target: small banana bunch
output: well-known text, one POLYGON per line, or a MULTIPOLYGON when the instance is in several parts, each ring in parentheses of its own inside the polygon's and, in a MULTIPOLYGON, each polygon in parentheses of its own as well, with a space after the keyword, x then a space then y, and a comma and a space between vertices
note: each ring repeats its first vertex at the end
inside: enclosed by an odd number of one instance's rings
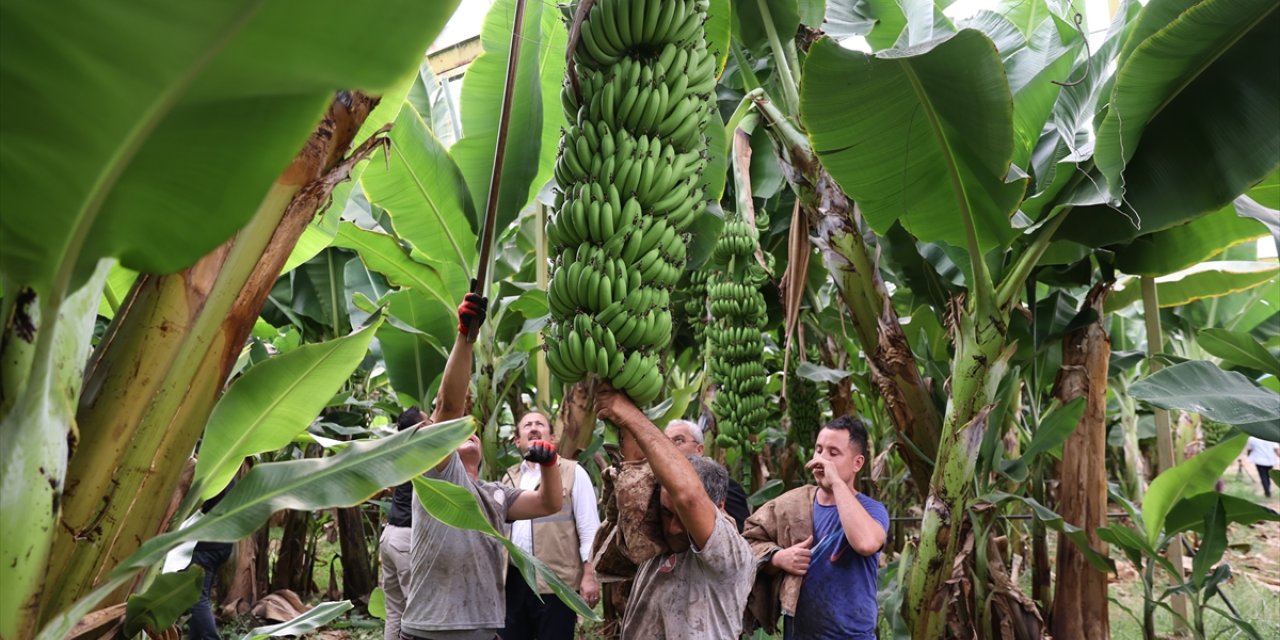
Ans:
MULTIPOLYGON (((788 402, 787 411, 790 422, 790 440, 806 448, 812 448, 822 419, 821 409, 819 405, 819 392, 815 382, 798 376, 795 371, 800 358, 793 356, 787 384, 788 394, 788 402)), ((810 352, 810 362, 816 358, 816 352, 810 352)))
POLYGON ((569 124, 563 133, 555 170, 558 187, 555 209, 545 229, 554 256, 548 296, 552 317, 545 335, 548 368, 560 380, 571 383, 593 374, 627 392, 637 404, 649 404, 661 392, 663 377, 658 356, 672 341, 672 291, 687 263, 687 228, 705 211, 706 199, 701 177, 708 163, 706 128, 714 102, 716 56, 707 49, 704 27, 708 0, 596 0, 580 26, 580 38, 573 52, 574 65, 560 96, 569 124))
POLYGON ((711 378, 718 386, 712 409, 716 417, 718 430, 717 443, 726 448, 742 446, 744 450, 756 446, 747 437, 763 430, 770 411, 764 391, 768 372, 764 365, 762 329, 767 319, 767 310, 760 288, 767 279, 767 273, 754 257, 758 241, 757 229, 736 215, 731 217, 713 249, 712 258, 718 268, 706 286, 712 322, 707 329, 710 346, 711 378))

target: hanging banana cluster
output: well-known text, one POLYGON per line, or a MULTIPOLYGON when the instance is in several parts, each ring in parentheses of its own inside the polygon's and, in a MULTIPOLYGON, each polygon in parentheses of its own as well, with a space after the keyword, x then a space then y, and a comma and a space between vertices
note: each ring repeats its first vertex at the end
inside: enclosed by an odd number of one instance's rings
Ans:
MULTIPOLYGON (((787 411, 790 422, 790 440, 806 448, 812 447, 817 435, 822 418, 819 402, 819 392, 815 382, 799 376, 795 372, 799 359, 796 353, 791 360, 791 370, 787 380, 788 399, 787 411)), ((814 361, 817 353, 813 352, 808 360, 814 361)))
POLYGON ((707 140, 704 134, 713 107, 716 59, 707 49, 704 27, 708 0, 597 0, 580 26, 580 38, 573 54, 573 76, 562 91, 562 102, 570 124, 563 134, 555 171, 559 188, 555 213, 548 221, 547 234, 554 258, 548 297, 553 318, 546 333, 547 365, 560 380, 571 383, 592 374, 605 379, 643 405, 657 398, 663 379, 658 357, 672 339, 671 293, 686 264, 686 229, 705 211, 706 197, 700 179, 707 165, 707 140))
POLYGON ((714 247, 712 258, 718 267, 706 285, 712 322, 707 329, 710 345, 711 378, 718 385, 712 409, 718 427, 717 443, 726 448, 742 445, 744 450, 755 446, 746 436, 762 431, 769 416, 769 409, 764 391, 767 373, 763 360, 763 341, 761 331, 767 319, 767 310, 760 288, 767 280, 767 273, 754 256, 758 241, 758 230, 737 216, 732 216, 714 247))
POLYGON ((695 344, 700 351, 704 346, 706 338, 707 316, 707 283, 710 273, 704 267, 690 272, 687 286, 682 289, 684 319, 686 323, 692 330, 695 344))

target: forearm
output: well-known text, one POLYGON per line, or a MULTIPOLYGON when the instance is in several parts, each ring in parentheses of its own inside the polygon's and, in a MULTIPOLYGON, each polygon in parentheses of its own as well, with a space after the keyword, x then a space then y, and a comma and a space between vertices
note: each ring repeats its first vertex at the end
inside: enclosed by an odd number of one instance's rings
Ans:
POLYGON ((846 538, 852 548, 861 555, 869 556, 877 551, 883 546, 885 539, 884 529, 866 510, 858 500, 852 489, 842 483, 836 482, 833 486, 840 521, 846 538))
POLYGON ((621 420, 619 426, 630 440, 642 451, 658 481, 677 502, 692 497, 686 494, 694 493, 705 496, 700 480, 686 458, 664 434, 639 410, 634 410, 621 420))
POLYGON ((432 418, 435 423, 462 417, 465 411, 466 401, 471 374, 473 353, 473 346, 463 335, 459 333, 450 352, 441 381, 432 418))
POLYGON ((563 493, 562 481, 559 467, 555 464, 541 465, 541 479, 538 491, 540 502, 547 515, 553 514, 561 510, 563 503, 563 493))

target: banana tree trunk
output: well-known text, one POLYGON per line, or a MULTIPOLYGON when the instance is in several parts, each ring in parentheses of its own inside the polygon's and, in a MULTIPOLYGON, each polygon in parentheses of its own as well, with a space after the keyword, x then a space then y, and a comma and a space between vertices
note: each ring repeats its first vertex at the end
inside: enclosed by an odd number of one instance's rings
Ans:
POLYGON ((956 349, 952 364, 952 395, 938 447, 938 461, 929 483, 920 536, 920 547, 909 578, 905 617, 912 626, 912 637, 916 640, 932 640, 942 637, 946 620, 946 599, 941 594, 943 583, 951 574, 951 564, 956 554, 965 511, 971 498, 974 471, 996 391, 1005 374, 1013 350, 1006 350, 1004 340, 1007 323, 1004 317, 976 302, 966 309, 954 308, 956 349))
MULTIPOLYGON (((69 463, 63 513, 48 566, 39 617, 45 621, 67 607, 105 577, 112 568, 163 528, 166 499, 200 434, 270 290, 303 230, 328 200, 334 185, 346 179, 355 163, 381 143, 370 140, 343 161, 354 136, 378 100, 359 94, 342 93, 334 100, 320 125, 265 197, 254 217, 237 235, 186 270, 167 276, 144 275, 138 279, 90 362, 76 416, 82 438, 69 463)), ((124 597, 121 591, 103 605, 117 603, 124 597)))
POLYGON ((363 610, 367 607, 370 595, 376 585, 367 542, 366 518, 360 507, 336 508, 342 568, 342 596, 354 603, 363 610))
MULTIPOLYGON (((1082 397, 1086 398, 1085 412, 1076 428, 1064 443, 1059 488, 1059 510, 1064 520, 1086 531, 1091 545, 1101 553, 1106 554, 1106 545, 1097 537, 1096 530, 1106 524, 1107 499, 1106 430, 1107 378, 1111 343, 1102 323, 1104 302, 1110 285, 1102 282, 1091 289, 1082 306, 1082 311, 1091 309, 1098 315, 1095 321, 1073 331, 1064 337, 1062 365, 1054 387, 1054 396, 1064 403, 1082 397)), ((1109 636, 1107 576, 1090 565, 1077 547, 1060 539, 1057 549, 1057 569, 1051 624, 1053 638, 1063 640, 1106 640, 1109 636)))
POLYGON ((867 360, 873 383, 883 398, 889 414, 900 435, 911 443, 901 448, 922 498, 929 490, 925 479, 930 477, 938 450, 942 420, 927 388, 898 316, 860 231, 858 212, 815 155, 807 140, 761 92, 751 94, 778 152, 779 163, 817 237, 815 241, 851 315, 859 341, 867 360))
POLYGON ((311 530, 311 513, 306 511, 296 511, 292 510, 287 512, 280 542, 279 552, 272 573, 270 585, 271 592, 287 588, 305 598, 312 580, 307 555, 311 530))

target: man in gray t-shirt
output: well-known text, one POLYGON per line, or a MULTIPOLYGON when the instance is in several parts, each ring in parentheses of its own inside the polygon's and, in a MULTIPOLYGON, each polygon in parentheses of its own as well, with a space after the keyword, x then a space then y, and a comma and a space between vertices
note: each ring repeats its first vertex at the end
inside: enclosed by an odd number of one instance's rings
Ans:
POLYGON ((663 533, 671 552, 648 560, 638 569, 622 624, 622 639, 715 640, 737 638, 741 631, 743 615, 757 565, 747 542, 738 534, 735 522, 724 510, 729 475, 721 465, 701 456, 685 457, 667 437, 624 394, 604 384, 597 388, 597 415, 619 426, 621 433, 642 451, 658 481, 663 533))
MULTIPOLYGON (((430 516, 415 495, 413 511, 410 557, 411 572, 407 606, 401 621, 401 636, 426 640, 493 640, 505 621, 504 579, 507 561, 501 543, 474 530, 455 529, 430 516)), ((549 443, 534 440, 524 458, 541 465, 541 485, 536 491, 521 491, 499 483, 476 481, 481 456, 480 439, 474 434, 426 476, 462 486, 475 497, 483 514, 493 527, 500 530, 506 521, 544 517, 560 511, 563 498, 555 448, 549 443)), ((447 361, 431 423, 437 423, 463 417, 470 376, 473 345, 465 338, 470 324, 484 321, 484 300, 471 293, 459 309, 459 334, 447 361)))

